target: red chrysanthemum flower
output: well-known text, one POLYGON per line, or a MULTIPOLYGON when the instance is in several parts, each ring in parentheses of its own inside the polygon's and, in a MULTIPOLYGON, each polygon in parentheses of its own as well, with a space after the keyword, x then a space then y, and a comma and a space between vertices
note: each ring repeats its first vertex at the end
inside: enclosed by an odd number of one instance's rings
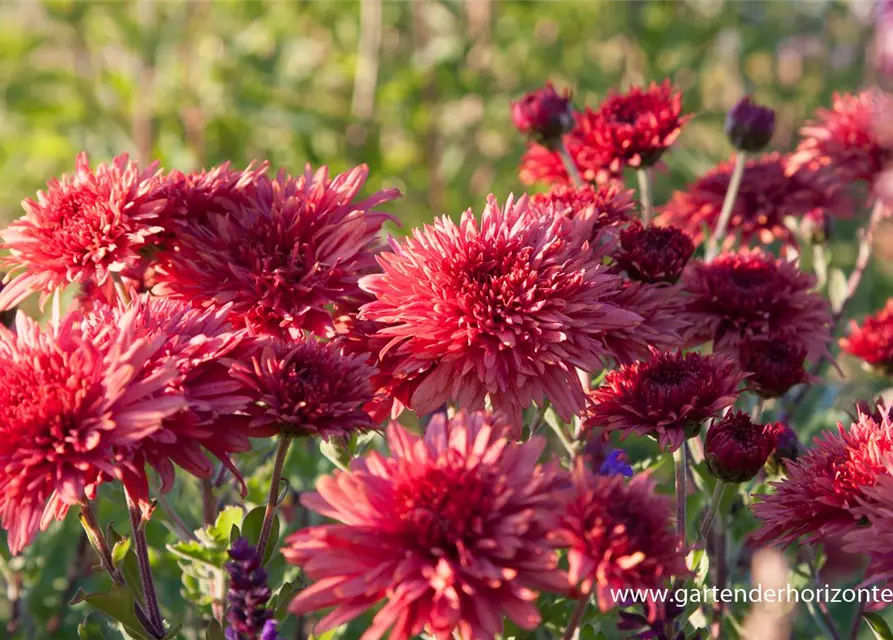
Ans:
MULTIPOLYGON (((594 475, 578 464, 574 474, 572 496, 552 537, 557 546, 568 548, 569 580, 586 597, 593 593, 601 612, 629 604, 615 601, 613 594, 618 590, 627 589, 644 591, 664 587, 671 576, 684 577, 688 572, 673 522, 671 500, 655 491, 656 483, 645 473, 628 480, 620 475, 594 475)), ((659 603, 650 600, 646 603, 649 619, 653 619, 659 609, 659 603)))
POLYGON ((867 585, 893 580, 893 477, 889 473, 878 478, 876 486, 862 490, 865 496, 854 509, 854 518, 868 523, 855 527, 845 538, 845 552, 865 554, 869 559, 869 565, 864 573, 867 585))
POLYGON ((708 430, 704 443, 705 459, 708 469, 715 477, 725 482, 740 483, 752 479, 760 472, 774 450, 778 431, 784 427, 780 424, 754 424, 746 413, 739 411, 727 415, 720 420, 714 422, 708 430))
POLYGON ((885 307, 875 314, 864 319, 860 327, 854 320, 850 322, 850 336, 840 339, 840 345, 842 350, 886 372, 893 370, 893 299, 889 299, 885 307))
POLYGON ((523 135, 540 144, 550 147, 560 144, 561 136, 573 128, 574 121, 570 99, 570 93, 567 89, 561 96, 556 91, 550 81, 544 87, 525 95, 517 102, 512 103, 511 107, 513 123, 523 135))
POLYGON ((704 355, 694 352, 680 353, 654 353, 650 360, 636 362, 608 372, 602 386, 589 392, 590 401, 583 425, 584 434, 589 436, 593 430, 621 431, 625 437, 632 433, 651 436, 658 440, 661 447, 675 452, 686 439, 698 434, 704 422, 735 402, 738 386, 744 377, 732 360, 722 355, 704 355))
POLYGON ((878 124, 893 111, 893 96, 876 88, 870 88, 856 95, 848 94, 835 94, 831 110, 820 109, 816 114, 816 119, 807 123, 801 130, 802 140, 790 159, 787 169, 789 173, 794 173, 805 167, 815 170, 828 170, 840 179, 846 181, 864 181, 872 186, 880 173, 893 158, 893 151, 879 133, 878 124))
POLYGON ((787 479, 772 484, 775 493, 759 496, 762 500, 753 505, 754 514, 764 523, 757 537, 760 542, 792 543, 803 535, 809 542, 831 535, 843 534, 853 529, 860 516, 853 510, 868 497, 865 490, 877 484, 879 476, 887 475, 887 460, 893 451, 893 426, 887 414, 877 421, 872 417, 861 413, 848 431, 839 423, 838 433, 828 432, 815 439, 813 447, 786 464, 787 479))
POLYGON ((678 228, 672 226, 662 227, 650 226, 646 228, 638 221, 634 221, 620 232, 620 246, 614 254, 614 258, 618 265, 634 280, 652 283, 663 282, 674 283, 679 279, 695 248, 690 236, 678 228))
POLYGON ((744 340, 739 347, 738 359, 741 369, 748 374, 748 387, 764 398, 773 398, 785 394, 791 387, 807 381, 809 377, 804 366, 806 355, 806 350, 782 337, 771 339, 744 340))
MULTIPOLYGON (((583 112, 574 112, 575 126, 564 138, 564 143, 570 156, 582 178, 587 182, 604 183, 616 180, 619 176, 621 170, 612 170, 607 167, 596 137, 596 131, 599 126, 600 114, 587 107, 583 112)), ((572 185, 573 181, 569 175, 559 152, 539 144, 531 144, 522 158, 520 172, 520 180, 526 184, 534 184, 538 183, 551 184, 572 185)))
POLYGON ((626 189, 622 182, 613 180, 600 185, 587 184, 581 187, 576 187, 560 184, 553 186, 549 192, 535 194, 530 198, 531 206, 546 210, 551 207, 555 212, 566 216, 580 224, 588 230, 590 240, 594 241, 599 232, 615 229, 627 221, 636 206, 633 190, 626 189))
MULTIPOLYGON (((249 338, 246 330, 233 330, 227 320, 228 308, 198 309, 179 301, 142 295, 126 306, 95 305, 85 318, 96 343, 114 338, 114 326, 153 343, 159 346, 153 357, 143 363, 144 370, 162 369, 173 364, 177 375, 166 383, 166 393, 185 398, 187 409, 165 419, 160 429, 140 441, 130 455, 140 469, 147 462, 162 478, 162 490, 167 491, 174 485, 174 464, 201 479, 213 475, 214 467, 204 452, 210 452, 233 472, 237 478, 242 478, 230 457, 231 453, 250 451, 248 436, 248 418, 243 412, 251 400, 249 392, 229 374, 233 361, 247 360, 257 349, 256 341, 249 338), (122 326, 123 316, 133 319, 122 326)), ((145 476, 138 476, 139 483, 129 482, 128 487, 134 497, 148 498, 148 486, 144 484, 145 476)))
POLYGON ((276 180, 256 182, 250 203, 222 214, 209 212, 207 224, 188 225, 180 231, 177 251, 159 255, 154 293, 184 299, 197 306, 232 304, 229 315, 234 324, 251 327, 256 332, 286 338, 299 336, 304 329, 321 335, 331 331, 332 319, 326 306, 358 295, 358 276, 374 264, 374 252, 382 224, 391 217, 374 208, 398 196, 397 190, 380 191, 363 201, 354 201, 369 172, 364 165, 330 179, 326 167, 314 173, 309 167, 297 179, 280 174, 276 180))
POLYGON ((691 264, 683 277, 682 283, 689 295, 687 308, 692 326, 688 340, 693 344, 714 340, 714 350, 736 352, 741 341, 747 339, 774 339, 784 337, 794 348, 805 349, 808 360, 815 361, 827 352, 832 321, 828 301, 814 291, 815 278, 800 271, 797 265, 758 250, 744 250, 736 253, 721 254, 713 263, 696 262, 691 264))
MULTIPOLYGON (((787 173, 788 159, 777 153, 769 153, 747 161, 729 222, 729 230, 724 247, 729 248, 739 233, 745 246, 754 240, 769 245, 778 239, 788 245, 796 245, 796 238, 783 220, 788 216, 805 216, 828 212, 837 217, 846 217, 852 213, 852 206, 842 195, 835 185, 816 172, 805 168, 791 175, 787 173)), ((678 226, 692 236, 697 244, 704 240, 704 229, 715 230, 734 169, 734 162, 728 161, 721 164, 697 180, 684 191, 676 191, 657 217, 658 224, 678 226)))
POLYGON ((5 286, 0 293, 0 310, 12 309, 31 293, 41 292, 41 306, 51 294, 71 283, 102 286, 110 282, 110 274, 122 272, 139 264, 139 250, 163 229, 158 224, 158 214, 166 203, 157 188, 158 176, 154 165, 142 171, 124 155, 116 157, 111 164, 100 164, 92 171, 86 153, 80 153, 77 158, 75 174, 50 182, 46 192, 38 192, 37 201, 26 199, 23 203, 26 214, 2 232, 4 241, 0 247, 11 252, 1 262, 11 268, 4 279, 5 286))
POLYGON ((367 364, 363 355, 346 355, 333 343, 321 343, 309 338, 298 342, 272 342, 264 347, 262 353, 253 359, 250 365, 236 363, 231 374, 253 393, 259 407, 252 412, 255 416, 251 423, 252 435, 257 437, 281 433, 294 436, 318 436, 326 440, 334 436, 346 436, 357 430, 371 429, 375 426, 363 407, 373 400, 373 390, 370 382, 376 370, 367 364))
POLYGON ((561 491, 568 479, 555 464, 537 465, 545 441, 537 437, 520 445, 509 440, 510 429, 487 413, 459 413, 448 422, 443 415, 434 416, 423 438, 410 434, 395 422, 387 429, 391 458, 376 452, 350 463, 350 471, 319 479, 316 492, 301 495, 304 506, 338 522, 304 529, 290 536, 283 551, 287 561, 300 567, 315 583, 299 592, 289 610, 298 614, 334 606, 334 610, 317 624, 317 634, 344 624, 381 601, 388 600, 362 636, 364 640, 380 639, 389 629, 392 640, 407 640, 424 632, 439 640, 449 640, 454 632, 464 639, 494 637, 501 633, 504 614, 522 629, 534 629, 541 621, 535 606, 538 589, 567 590, 567 579, 557 568, 557 558, 548 540, 562 508, 561 491))
POLYGON ((92 331, 85 331, 80 313, 71 313, 45 330, 20 313, 16 320, 15 332, 0 326, 0 513, 0 521, 9 534, 8 542, 11 553, 18 553, 32 539, 38 528, 45 529, 53 519, 61 520, 71 506, 95 498, 97 487, 106 480, 134 478, 145 472, 119 453, 161 429, 164 419, 187 407, 183 394, 167 393, 167 385, 176 373, 173 363, 148 371, 144 363, 158 356, 159 343, 142 336, 135 326, 135 312, 123 315, 117 328, 109 328, 113 335, 96 342, 92 331))
POLYGON ((482 408, 488 395, 496 410, 504 410, 518 426, 522 410, 547 398, 566 421, 584 406, 585 396, 575 370, 593 371, 601 367, 605 351, 601 341, 606 331, 638 324, 641 316, 617 307, 610 299, 618 290, 622 281, 602 264, 600 252, 578 242, 576 232, 552 212, 529 208, 526 195, 516 202, 510 197, 502 209, 491 195, 479 221, 467 210, 458 225, 445 216, 413 233, 412 237, 392 244, 393 253, 384 253, 378 258, 384 273, 365 276, 360 285, 378 299, 362 308, 361 318, 388 324, 378 334, 389 339, 388 349, 400 358, 397 374, 406 377, 428 374, 411 397, 411 406, 420 414, 432 412, 451 399, 469 411, 482 408))
POLYGON ((668 351, 682 347, 690 326, 687 316, 686 303, 680 286, 661 283, 652 284, 643 282, 627 281, 619 292, 610 301, 621 308, 639 315, 642 319, 640 323, 610 330, 605 333, 603 340, 606 350, 618 364, 629 364, 636 360, 649 358, 653 350, 668 351))
POLYGON ((675 92, 669 79, 660 84, 652 83, 648 88, 634 87, 622 94, 609 93, 604 102, 600 105, 593 132, 593 142, 596 152, 611 171, 620 172, 626 166, 637 168, 654 165, 681 133, 682 127, 692 116, 682 114, 682 93, 675 92))

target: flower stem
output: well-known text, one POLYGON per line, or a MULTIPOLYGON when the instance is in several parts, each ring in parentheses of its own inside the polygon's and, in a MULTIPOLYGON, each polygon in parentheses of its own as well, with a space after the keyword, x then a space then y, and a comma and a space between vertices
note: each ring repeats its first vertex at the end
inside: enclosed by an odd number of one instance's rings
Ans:
POLYGON ((278 445, 264 518, 260 535, 257 546, 257 556, 263 561, 277 508, 283 468, 292 438, 281 434, 278 445))
POLYGON ((748 154, 740 150, 736 157, 736 162, 725 197, 715 231, 709 240, 706 252, 705 261, 710 263, 716 256, 726 234, 731 215, 744 172, 748 154))
POLYGON ((565 168, 573 184, 578 188, 583 187, 585 183, 581 176, 577 167, 567 147, 566 143, 562 140, 558 150, 565 168))
POLYGON ((153 628, 154 635, 159 638, 164 637, 165 629, 157 598, 148 552, 148 546, 145 533, 145 521, 139 505, 135 503, 127 490, 125 488, 125 496, 129 512, 129 516, 133 539, 133 543, 141 580, 141 584, 146 606, 146 613, 148 621, 153 628))
POLYGON ((681 549, 686 549, 686 502, 687 450, 683 443, 673 454, 675 481, 676 515, 677 532, 680 540, 681 549))
POLYGON ((80 520, 91 545, 97 553, 102 567, 109 575, 115 584, 121 586, 126 585, 122 575, 114 566, 110 549, 97 519, 91 502, 86 500, 80 504, 81 508, 80 520))
POLYGON ((714 519, 717 513, 727 485, 724 481, 717 479, 717 480, 707 512, 704 517, 703 521, 699 530, 699 534, 702 539, 706 539, 709 534, 714 519))
POLYGON ((590 596, 584 596, 579 599, 571 617, 565 632, 563 636, 563 640, 571 640, 578 637, 581 624, 590 600, 590 596))
POLYGON ((642 212, 642 223, 646 226, 650 223, 653 211, 653 204, 652 183, 653 173, 651 167, 637 169, 637 174, 642 212))
POLYGON ((559 440, 568 452, 572 459, 576 456, 576 451, 573 443, 568 438, 561 427, 561 425, 556 422, 550 421, 546 421, 555 433, 559 440))
MULTIPOLYGON (((836 627, 833 617, 831 616, 826 603, 820 601, 816 603, 816 608, 830 636, 835 640, 841 640, 841 637, 836 627)), ((806 546, 807 564, 817 589, 823 588, 814 552, 811 547, 806 546)))
POLYGON ((751 413, 751 421, 756 424, 761 418, 764 407, 764 398, 758 397, 754 406, 751 413))

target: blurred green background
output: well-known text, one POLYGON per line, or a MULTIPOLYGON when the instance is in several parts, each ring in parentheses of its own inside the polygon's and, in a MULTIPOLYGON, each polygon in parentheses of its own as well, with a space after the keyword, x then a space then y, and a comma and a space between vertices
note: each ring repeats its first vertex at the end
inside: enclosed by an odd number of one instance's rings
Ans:
MULTIPOLYGON (((546 2, 440 1, 155 2, 0 2, 0 222, 20 216, 20 199, 32 196, 48 179, 72 169, 76 152, 87 149, 94 161, 104 161, 123 151, 185 171, 230 160, 238 167, 259 158, 298 173, 306 162, 342 170, 363 162, 371 167, 370 189, 396 185, 405 196, 391 206, 407 230, 444 212, 455 216, 468 207, 480 208, 486 195, 521 191, 516 169, 525 144, 510 124, 509 102, 548 79, 574 90, 576 104, 596 104, 608 89, 670 77, 685 94, 685 109, 697 114, 666 159, 667 170, 657 175, 657 202, 731 153, 721 129, 725 110, 747 91, 777 110, 778 126, 772 147, 786 151, 796 144, 798 126, 818 107, 829 105, 834 91, 852 91, 874 79, 863 59, 871 37, 870 2, 772 2, 710 0, 629 2, 571 1, 546 2)), ((4 638, 73 638, 85 608, 65 606, 75 584, 88 585, 75 517, 56 526, 21 558, 0 562, 7 598, 0 597, 0 620, 13 622, 4 638)), ((843 361, 849 381, 812 400, 804 430, 825 428, 852 397, 870 397, 888 385, 843 361)), ((878 256, 850 310, 857 316, 881 306, 891 290, 893 245, 887 232, 880 234, 878 256)), ((318 455, 292 455, 288 475, 292 487, 299 490, 332 465, 318 455)), ((157 555, 159 583, 168 611, 178 612, 180 577, 175 564, 157 555)), ((191 526, 199 526, 197 483, 184 479, 170 499, 191 526)), ((842 226, 831 250, 834 264, 847 271, 855 256, 855 225, 842 226)), ((261 502, 268 474, 260 451, 250 501, 261 502)), ((173 537, 154 523, 149 529, 158 550, 173 537)), ((99 516, 126 524, 124 512, 107 505, 99 516)), ((823 637, 807 620, 795 638, 823 637)), ((182 612, 182 618, 199 626, 193 614, 182 612)))

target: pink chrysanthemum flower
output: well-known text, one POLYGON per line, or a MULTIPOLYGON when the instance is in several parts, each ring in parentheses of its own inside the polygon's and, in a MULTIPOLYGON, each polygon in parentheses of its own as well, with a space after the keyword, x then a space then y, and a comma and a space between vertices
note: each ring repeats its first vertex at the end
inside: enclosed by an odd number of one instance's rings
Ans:
POLYGON ((610 93, 600 106, 593 126, 593 143, 596 153, 611 171, 621 172, 625 166, 636 168, 654 165, 679 136, 683 126, 692 116, 682 114, 682 94, 675 91, 669 79, 659 84, 653 83, 647 88, 633 87, 623 94, 610 93))
POLYGON ((786 338, 794 347, 804 349, 809 360, 813 361, 827 353, 832 320, 827 300, 814 291, 815 278, 800 271, 796 264, 757 250, 745 250, 737 253, 722 254, 712 263, 694 262, 686 271, 682 283, 689 295, 688 312, 692 327, 689 337, 690 344, 714 341, 714 350, 736 352, 742 340, 760 338, 786 338))
MULTIPOLYGON (((575 126, 564 138, 564 143, 582 178, 587 182, 604 183, 616 180, 620 175, 620 170, 612 170, 607 167, 605 159, 597 145, 596 131, 599 124, 600 114, 587 107, 583 112, 574 112, 575 126)), ((544 183, 549 184, 572 185, 573 181, 568 174, 561 156, 558 151, 539 144, 530 144, 521 161, 520 180, 526 184, 544 183)))
POLYGON ((592 242, 601 231, 613 230, 628 220, 636 206, 633 191, 625 188, 622 182, 613 180, 600 185, 587 184, 581 187, 576 187, 560 184, 553 186, 549 192, 535 194, 530 198, 531 206, 546 209, 551 208, 558 213, 587 226, 592 242))
POLYGON ((397 190, 383 190, 362 201, 355 200, 369 172, 364 165, 330 179, 326 167, 314 172, 308 167, 303 175, 295 178, 280 174, 276 180, 256 182, 250 202, 224 214, 210 213, 206 224, 189 225, 180 231, 177 251, 159 256, 154 293, 184 299, 197 306, 231 304, 230 319, 237 325, 249 327, 256 332, 286 338, 298 336, 305 329, 321 335, 331 331, 332 319, 326 306, 358 295, 357 281, 360 273, 374 265, 374 252, 383 223, 391 217, 374 208, 398 196, 397 190))
POLYGON ((624 437, 632 433, 653 436, 664 449, 675 451, 688 438, 698 434, 704 422, 735 402, 738 386, 744 377, 732 360, 722 355, 704 355, 694 352, 684 354, 680 351, 676 353, 654 353, 650 360, 636 362, 608 372, 602 385, 590 392, 590 403, 582 426, 587 438, 594 430, 621 431, 624 437))
POLYGON ((3 282, 7 284, 0 293, 0 310, 11 309, 31 293, 41 292, 41 306, 51 294, 72 283, 100 286, 110 283, 111 274, 120 273, 137 265, 140 260, 139 251, 163 228, 158 225, 158 214, 166 203, 157 188, 158 176, 154 165, 142 171, 124 155, 116 157, 111 164, 101 164, 92 170, 85 152, 77 156, 76 173, 48 183, 46 192, 38 192, 37 201, 26 199, 23 203, 26 214, 1 232, 4 241, 0 247, 11 253, 2 260, 2 265, 11 267, 3 282))
POLYGON ((850 321, 850 331, 849 336, 841 339, 840 344, 842 350, 885 372, 893 371, 893 299, 889 299, 885 307, 875 314, 864 319, 861 326, 854 321, 850 321))
POLYGON ((433 411, 451 399, 468 410, 482 409, 488 395, 495 409, 504 411, 519 426, 522 410, 547 398, 566 421, 584 406, 585 396, 575 369, 590 371, 600 368, 605 351, 601 340, 607 331, 638 324, 642 317, 616 306, 610 299, 618 290, 622 281, 603 266, 600 252, 579 241, 575 229, 553 212, 529 208, 526 195, 516 202, 510 197, 502 209, 492 195, 479 221, 467 210, 458 225, 445 216, 413 233, 413 237, 392 243, 392 253, 382 253, 379 260, 384 273, 363 277, 360 285, 378 299, 362 308, 361 318, 388 324, 378 334, 390 338, 388 348, 402 360, 396 372, 403 376, 427 374, 410 399, 412 408, 421 414, 433 411))
MULTIPOLYGON (((143 362, 144 370, 162 369, 173 364, 177 374, 166 384, 166 394, 185 397, 186 409, 166 418, 159 429, 139 442, 130 453, 139 468, 148 463, 162 478, 162 489, 168 492, 174 483, 174 464, 201 479, 213 475, 214 467, 204 451, 210 452, 240 478, 240 474, 230 459, 230 454, 251 450, 248 435, 248 418, 242 413, 252 399, 247 390, 229 374, 233 361, 247 360, 257 349, 256 342, 248 337, 246 330, 235 330, 227 323, 227 308, 198 309, 180 301, 156 298, 142 295, 126 306, 111 307, 97 303, 84 319, 97 343, 114 335, 114 326, 132 334, 131 338, 140 337, 160 345, 153 357, 143 362), (124 316, 133 320, 121 326, 124 316)), ((140 484, 127 483, 132 496, 148 497, 148 486, 143 483, 145 476, 139 476, 140 484)))
POLYGON ((844 181, 863 181, 872 186, 880 173, 893 158, 893 151, 883 139, 878 127, 893 110, 893 96, 875 87, 856 94, 835 94, 831 110, 820 109, 816 114, 816 119, 807 123, 801 130, 802 139, 795 152, 791 155, 787 170, 791 174, 807 167, 813 170, 828 170, 844 181))
POLYGON ((651 283, 626 281, 622 288, 611 300, 617 306, 642 317, 641 323, 613 329, 605 333, 603 340, 606 350, 618 364, 630 364, 636 360, 649 358, 653 350, 668 351, 682 347, 691 324, 687 318, 686 303, 680 286, 661 283, 651 283))
POLYGON ((407 640, 424 632, 439 640, 448 640, 456 633, 465 640, 496 637, 502 630, 503 615, 523 629, 534 629, 541 621, 535 605, 538 589, 567 591, 567 579, 557 568, 558 562, 547 537, 556 525, 562 507, 561 490, 568 480, 555 464, 537 465, 545 443, 538 436, 520 445, 509 440, 510 429, 487 413, 459 413, 448 422, 443 415, 434 416, 423 438, 410 434, 395 422, 388 428, 389 458, 376 452, 350 463, 350 471, 319 479, 316 492, 301 495, 304 506, 337 522, 298 531, 289 538, 282 552, 289 563, 300 566, 315 583, 298 593, 289 610, 298 614, 329 607, 336 608, 317 624, 317 634, 344 624, 381 601, 387 600, 363 635, 363 640, 377 640, 389 630, 391 640, 407 640))
MULTIPOLYGON (((552 537, 557 546, 568 548, 569 580, 585 598, 593 593, 600 610, 604 612, 629 604, 615 601, 611 594, 621 589, 644 590, 659 589, 666 586, 671 576, 684 577, 688 572, 673 522, 671 500, 655 491, 656 484, 648 475, 640 474, 629 480, 620 475, 594 475, 577 465, 574 476, 572 496, 552 537)), ((653 619, 660 609, 657 602, 650 600, 645 604, 649 619, 653 619)))
POLYGON ((760 496, 761 500, 753 506, 754 513, 764 523, 756 538, 762 543, 774 542, 787 545, 803 536, 810 542, 832 535, 844 534, 852 530, 860 517, 854 509, 869 496, 865 490, 876 485, 880 476, 888 475, 887 461, 893 450, 893 426, 888 415, 881 416, 879 420, 860 412, 857 420, 848 431, 839 423, 838 433, 828 432, 815 439, 814 446, 786 465, 787 476, 785 480, 771 484, 775 490, 772 494, 760 496))
POLYGON ((9 534, 8 542, 11 553, 18 553, 40 529, 45 529, 53 519, 61 520, 71 506, 95 498, 98 485, 113 478, 127 480, 145 472, 117 450, 131 448, 162 428, 163 421, 187 406, 183 394, 167 393, 167 386, 176 373, 173 363, 147 371, 144 363, 158 356, 159 342, 144 338, 136 327, 136 314, 132 310, 120 319, 120 329, 108 328, 113 335, 95 342, 92 331, 85 331, 80 314, 71 313, 42 331, 36 322, 19 313, 14 332, 0 326, 0 513, 0 521, 9 534))
POLYGON ((893 580, 893 476, 888 474, 879 477, 875 486, 862 490, 865 496, 853 510, 855 518, 866 523, 855 527, 845 538, 847 552, 865 554, 869 559, 869 565, 865 571, 866 584, 874 584, 893 580))
POLYGON ((346 355, 333 343, 321 343, 309 338, 298 342, 270 342, 250 364, 236 363, 231 374, 252 393, 259 406, 251 413, 255 416, 250 425, 254 436, 265 436, 280 433, 292 436, 318 436, 326 440, 334 436, 344 436, 358 430, 370 429, 375 426, 369 416, 362 408, 373 400, 371 381, 376 370, 367 364, 363 355, 346 355))
MULTIPOLYGON (((739 233, 745 246, 755 240, 763 244, 770 244, 778 240, 789 245, 797 245, 795 236, 785 223, 784 217, 814 215, 830 211, 835 217, 847 217, 852 211, 852 207, 841 194, 838 188, 819 173, 805 168, 791 175, 787 173, 788 158, 777 153, 769 153, 750 160, 746 164, 729 223, 725 246, 730 247, 739 233)), ((704 228, 713 231, 718 221, 734 168, 734 162, 728 160, 698 179, 684 191, 677 191, 663 208, 657 219, 658 224, 678 226, 692 236, 697 244, 704 240, 704 228)))

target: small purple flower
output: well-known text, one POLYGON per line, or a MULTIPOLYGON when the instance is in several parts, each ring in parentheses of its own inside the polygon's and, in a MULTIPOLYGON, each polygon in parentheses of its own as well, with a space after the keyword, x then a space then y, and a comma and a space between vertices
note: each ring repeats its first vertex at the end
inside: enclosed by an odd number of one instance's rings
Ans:
POLYGON ((746 96, 728 111, 725 126, 726 134, 736 149, 748 152, 754 152, 759 151, 766 147, 774 134, 775 126, 775 114, 773 109, 756 104, 750 96, 746 96))
POLYGON ((263 569, 254 546, 243 538, 238 538, 228 552, 231 559, 225 566, 230 576, 230 585, 228 593, 229 609, 227 613, 227 619, 230 625, 226 632, 226 640, 276 640, 275 623, 270 627, 272 613, 265 607, 272 594, 267 585, 267 572, 263 569))
POLYGON ((627 457, 626 452, 620 449, 615 449, 608 454, 605 460, 602 464, 599 471, 599 475, 622 475, 630 478, 633 474, 633 470, 627 462, 627 457))
POLYGON ((277 622, 272 618, 267 620, 264 626, 260 636, 259 640, 281 640, 277 632, 277 622))

